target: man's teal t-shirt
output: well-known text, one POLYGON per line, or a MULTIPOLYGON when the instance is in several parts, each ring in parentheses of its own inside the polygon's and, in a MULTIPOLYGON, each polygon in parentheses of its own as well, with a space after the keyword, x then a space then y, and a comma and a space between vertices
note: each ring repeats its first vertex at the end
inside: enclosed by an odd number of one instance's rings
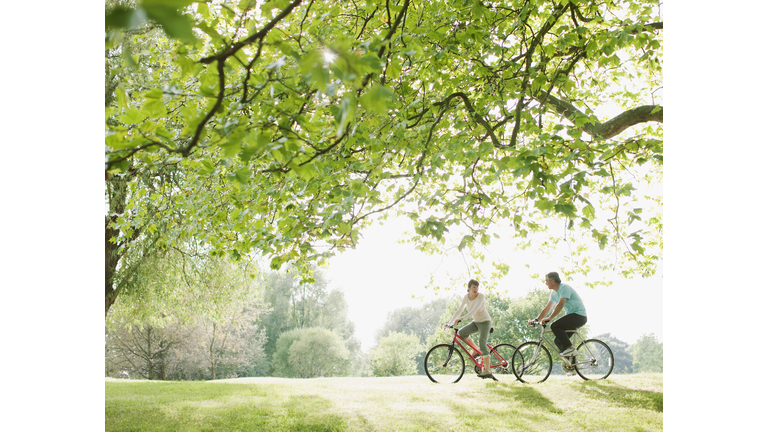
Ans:
POLYGON ((587 315, 585 307, 580 297, 571 286, 561 283, 559 287, 558 291, 552 291, 550 295, 550 301, 557 304, 562 297, 567 299, 564 306, 565 314, 568 315, 574 313, 586 317, 587 315))

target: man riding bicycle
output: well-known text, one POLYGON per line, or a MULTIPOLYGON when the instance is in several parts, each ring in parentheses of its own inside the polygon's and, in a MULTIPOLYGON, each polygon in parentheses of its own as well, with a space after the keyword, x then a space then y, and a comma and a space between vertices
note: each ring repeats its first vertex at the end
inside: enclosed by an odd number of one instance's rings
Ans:
POLYGON ((551 290, 549 301, 536 319, 528 322, 529 326, 533 325, 538 321, 543 325, 552 320, 561 310, 565 309, 565 315, 551 324, 550 328, 555 336, 555 343, 561 352, 560 354, 567 357, 572 357, 576 355, 576 351, 570 340, 570 335, 565 331, 570 330, 574 330, 586 324, 587 320, 587 316, 585 307, 580 297, 572 287, 562 283, 557 272, 551 272, 546 275, 545 282, 546 286, 551 290), (554 310, 550 315, 549 313, 554 305, 554 310))

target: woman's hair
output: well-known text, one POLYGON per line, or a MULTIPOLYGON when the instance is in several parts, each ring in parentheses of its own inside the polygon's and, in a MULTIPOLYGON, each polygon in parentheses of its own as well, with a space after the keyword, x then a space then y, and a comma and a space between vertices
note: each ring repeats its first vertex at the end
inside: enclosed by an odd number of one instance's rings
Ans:
POLYGON ((470 279, 467 285, 469 287, 473 285, 475 285, 479 287, 479 283, 478 281, 474 279, 470 279))
POLYGON ((561 281, 557 272, 551 272, 546 275, 546 278, 555 282, 559 284, 561 281))

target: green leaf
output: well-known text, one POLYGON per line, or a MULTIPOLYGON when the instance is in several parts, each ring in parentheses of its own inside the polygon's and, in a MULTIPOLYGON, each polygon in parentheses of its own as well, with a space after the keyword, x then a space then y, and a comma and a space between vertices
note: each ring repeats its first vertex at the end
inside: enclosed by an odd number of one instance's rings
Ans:
POLYGON ((198 0, 141 0, 141 6, 160 6, 172 8, 177 9, 184 8, 189 5, 193 3, 200 1, 198 0))
POLYGON ((118 106, 121 108, 125 108, 127 107, 126 100, 126 95, 125 91, 122 86, 118 86, 115 90, 115 93, 117 98, 118 106))
POLYGON ((576 216, 575 211, 575 207, 571 204, 556 204, 555 203, 554 208, 556 212, 561 213, 569 217, 570 218, 575 218, 576 216))
MULTIPOLYGON (((154 0, 149 4, 145 4, 143 8, 149 18, 159 23, 167 35, 184 43, 192 44, 196 42, 196 38, 192 30, 193 24, 192 20, 187 16, 180 13, 172 6, 163 5, 161 0, 154 0)), ((170 0, 169 3, 174 3, 170 0)))
POLYGON ((238 8, 243 11, 249 10, 250 9, 254 7, 256 2, 255 0, 241 0, 238 5, 238 8))
POLYGON ((148 118, 160 118, 166 115, 167 111, 161 99, 148 99, 144 104, 141 109, 141 113, 145 114, 148 118))
POLYGON ((547 211, 552 209, 555 207, 555 203, 551 201, 544 199, 540 199, 542 200, 537 200, 534 204, 535 207, 543 211, 547 211))
POLYGON ((376 84, 375 84, 364 94, 360 98, 361 105, 366 109, 370 109, 380 114, 385 114, 387 111, 388 103, 394 99, 394 93, 389 88, 376 84))
POLYGON ((241 149, 242 143, 238 140, 228 140, 219 146, 222 148, 224 157, 229 158, 233 157, 239 153, 241 149))
POLYGON ((156 99, 162 98, 163 94, 162 90, 158 88, 155 88, 151 90, 144 93, 145 98, 156 99))
POLYGON ((146 118, 147 114, 134 107, 129 107, 122 116, 118 117, 120 121, 125 124, 135 124, 140 122, 146 118))
POLYGON ((202 2, 198 2, 197 5, 197 13, 200 13, 204 19, 206 19, 210 18, 210 12, 207 3, 202 2))
POLYGON ((201 162, 201 166, 198 170, 198 172, 202 175, 207 175, 214 172, 216 169, 215 165, 211 161, 206 159, 201 162))
POLYGON ((142 9, 132 9, 120 6, 114 8, 105 14, 105 26, 106 30, 119 29, 129 29, 138 27, 147 20, 147 13, 142 9))
POLYGON ((402 69, 402 60, 398 57, 393 57, 388 65, 386 69, 386 75, 393 79, 399 79, 402 69))
POLYGON ((291 167, 300 177, 306 181, 310 180, 318 175, 318 173, 314 165, 310 163, 311 164, 297 165, 291 167))
POLYGON ((203 22, 199 22, 194 25, 210 36, 215 39, 224 39, 218 32, 215 28, 218 21, 218 17, 210 26, 203 22))

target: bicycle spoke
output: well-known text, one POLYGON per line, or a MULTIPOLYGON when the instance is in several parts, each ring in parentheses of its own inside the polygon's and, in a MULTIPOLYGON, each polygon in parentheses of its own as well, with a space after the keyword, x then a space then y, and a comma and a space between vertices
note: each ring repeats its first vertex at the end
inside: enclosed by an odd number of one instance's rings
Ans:
POLYGON ((492 374, 500 381, 513 381, 517 379, 512 369, 511 362, 516 348, 512 345, 508 344, 500 344, 493 347, 490 357, 492 374))
POLYGON ((613 355, 610 349, 604 342, 594 339, 590 339, 579 345, 577 349, 576 365, 576 371, 584 380, 596 380, 605 378, 612 372, 614 361, 613 355))
POLYGON ((542 382, 548 378, 552 368, 552 359, 547 349, 535 342, 527 342, 519 346, 514 354, 512 361, 512 368, 513 372, 518 379, 523 382, 534 383, 542 382))
POLYGON ((431 381, 438 383, 454 383, 459 381, 463 375, 465 367, 463 356, 459 352, 450 345, 444 344, 440 344, 430 349, 425 357, 424 364, 426 372, 431 381))

